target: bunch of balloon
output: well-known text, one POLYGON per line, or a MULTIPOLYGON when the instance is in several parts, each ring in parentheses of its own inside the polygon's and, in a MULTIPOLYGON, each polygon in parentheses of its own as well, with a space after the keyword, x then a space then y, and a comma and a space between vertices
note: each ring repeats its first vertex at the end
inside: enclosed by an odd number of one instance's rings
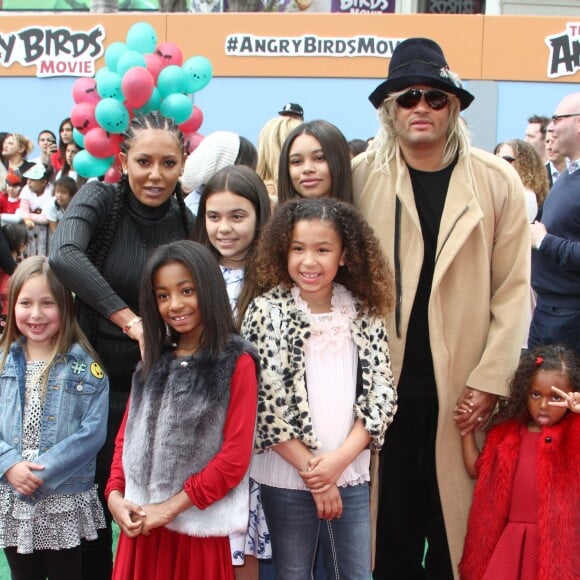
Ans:
POLYGON ((127 128, 132 117, 157 110, 177 123, 184 134, 189 153, 203 138, 198 132, 203 122, 203 112, 193 103, 193 95, 209 83, 213 74, 211 62, 203 56, 194 56, 184 61, 182 51, 176 44, 168 42, 158 44, 156 31, 149 23, 140 22, 131 26, 127 34, 125 43, 115 41, 105 49, 105 66, 97 71, 94 78, 79 78, 73 83, 72 93, 74 104, 70 117, 74 128, 73 133, 75 141, 83 149, 75 155, 73 165, 78 174, 87 178, 104 176, 105 181, 115 183, 120 179, 119 153, 122 134, 127 128))

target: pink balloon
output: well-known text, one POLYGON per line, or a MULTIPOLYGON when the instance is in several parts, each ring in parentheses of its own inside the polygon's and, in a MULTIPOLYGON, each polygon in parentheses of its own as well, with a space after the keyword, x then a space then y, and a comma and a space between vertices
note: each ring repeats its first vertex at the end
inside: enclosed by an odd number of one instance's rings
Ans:
POLYGON ((96 103, 101 99, 96 89, 96 81, 94 78, 80 77, 73 83, 72 92, 74 103, 91 102, 96 103))
POLYGON ((189 133, 184 135, 184 142, 185 150, 188 155, 194 151, 204 138, 204 136, 196 132, 192 132, 194 133, 189 133))
POLYGON ((119 167, 115 162, 107 171, 104 176, 104 181, 108 183, 118 183, 120 179, 121 175, 121 171, 119 167))
POLYGON ((128 105, 132 108, 139 108, 145 105, 151 97, 155 84, 152 74, 145 68, 136 66, 126 71, 122 78, 121 89, 128 105))
POLYGON ((119 143, 117 138, 113 138, 110 133, 106 132, 102 127, 96 127, 85 133, 84 144, 85 148, 89 153, 95 157, 102 158, 110 157, 116 154, 119 150, 119 143))
POLYGON ((181 66, 183 63, 183 55, 181 49, 176 44, 169 42, 158 44, 155 50, 155 54, 161 57, 163 61, 163 68, 169 65, 174 65, 181 66))
POLYGON ((98 123, 95 117, 95 113, 96 103, 92 102, 82 102, 74 105, 70 116, 73 127, 83 134, 85 134, 93 128, 98 127, 98 123))
POLYGON ((188 120, 183 123, 179 125, 180 130, 185 134, 197 132, 201 126, 203 122, 203 114, 201 110, 196 106, 194 106, 192 113, 188 120))
POLYGON ((165 67, 164 59, 159 55, 154 53, 150 53, 145 55, 144 56, 146 64, 146 68, 151 74, 156 85, 157 79, 161 70, 165 67))

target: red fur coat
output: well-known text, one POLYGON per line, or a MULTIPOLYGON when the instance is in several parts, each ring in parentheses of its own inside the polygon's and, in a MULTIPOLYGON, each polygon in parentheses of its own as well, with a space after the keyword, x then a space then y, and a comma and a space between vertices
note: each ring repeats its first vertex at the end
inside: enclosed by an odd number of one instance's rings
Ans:
MULTIPOLYGON (((580 415, 569 413, 554 427, 544 428, 538 444, 537 467, 539 544, 538 553, 538 580, 578 580, 580 575, 580 415)), ((494 427, 489 433, 482 453, 478 461, 478 478, 474 491, 463 555, 459 568, 461 580, 480 580, 506 524, 509 513, 512 485, 516 468, 520 442, 519 423, 512 421, 494 427)))

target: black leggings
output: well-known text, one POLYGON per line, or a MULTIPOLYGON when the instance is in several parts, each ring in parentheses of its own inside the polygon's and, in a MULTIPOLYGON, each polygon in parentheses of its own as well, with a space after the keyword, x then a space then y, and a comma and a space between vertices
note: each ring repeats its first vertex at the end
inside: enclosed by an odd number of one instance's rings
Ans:
POLYGON ((16 547, 10 547, 3 549, 11 571, 12 580, 58 580, 81 580, 82 576, 82 553, 81 546, 63 550, 39 550, 29 554, 18 554, 16 547))
POLYGON ((97 456, 96 474, 95 479, 98 486, 98 494, 104 508, 106 524, 106 528, 98 530, 98 538, 93 541, 82 541, 82 580, 110 580, 112 573, 113 560, 112 545, 112 519, 104 497, 104 492, 110 471, 114 449, 114 442, 124 414, 129 394, 128 392, 109 391, 109 412, 107 436, 106 443, 97 456))

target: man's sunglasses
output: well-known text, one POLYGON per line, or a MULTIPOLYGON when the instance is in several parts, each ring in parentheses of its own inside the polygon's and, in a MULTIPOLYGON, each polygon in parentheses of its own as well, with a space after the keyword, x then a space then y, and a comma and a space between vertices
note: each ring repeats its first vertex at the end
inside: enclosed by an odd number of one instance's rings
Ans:
POLYGON ((398 97, 396 101, 399 106, 405 109, 410 109, 416 107, 424 96, 427 103, 432 110, 441 110, 449 103, 449 96, 445 92, 438 90, 429 90, 411 89, 398 97))

